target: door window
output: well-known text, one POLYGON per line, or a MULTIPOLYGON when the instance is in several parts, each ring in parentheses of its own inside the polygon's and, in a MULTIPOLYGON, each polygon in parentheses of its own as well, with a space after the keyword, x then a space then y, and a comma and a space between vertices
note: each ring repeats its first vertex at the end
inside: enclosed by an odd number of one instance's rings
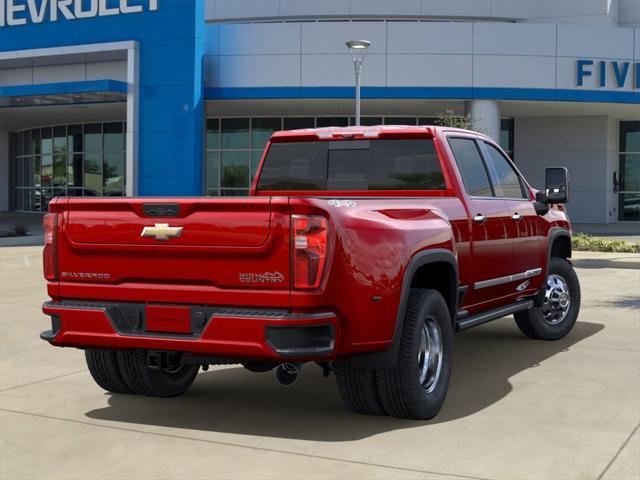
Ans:
POLYGON ((492 197, 493 193, 487 170, 474 139, 468 138, 460 138, 450 137, 448 141, 461 174, 467 193, 472 196, 485 197, 492 197))
POLYGON ((487 153, 487 163, 494 174, 493 176, 495 192, 495 196, 507 198, 527 198, 524 191, 522 184, 515 170, 511 165, 503 154, 495 147, 491 143, 484 142, 487 153))

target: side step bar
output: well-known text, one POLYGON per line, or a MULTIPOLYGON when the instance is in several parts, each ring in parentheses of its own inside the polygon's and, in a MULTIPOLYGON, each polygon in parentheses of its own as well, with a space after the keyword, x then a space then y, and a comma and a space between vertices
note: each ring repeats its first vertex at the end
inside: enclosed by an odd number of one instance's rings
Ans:
POLYGON ((534 304, 534 300, 524 300, 509 305, 500 307, 476 314, 459 318, 456 322, 456 331, 462 331, 488 322, 517 312, 526 310, 532 307, 534 304))

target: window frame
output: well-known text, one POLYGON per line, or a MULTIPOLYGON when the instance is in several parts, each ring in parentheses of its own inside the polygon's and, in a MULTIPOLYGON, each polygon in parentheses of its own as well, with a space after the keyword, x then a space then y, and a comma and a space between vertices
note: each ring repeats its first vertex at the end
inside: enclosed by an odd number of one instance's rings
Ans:
POLYGON ((479 143, 479 148, 490 177, 494 197, 506 200, 531 200, 530 188, 522 175, 515 166, 515 165, 505 152, 494 142, 482 137, 477 137, 475 141, 479 143), (498 152, 505 160, 517 177, 522 195, 522 197, 507 197, 497 196, 495 187, 498 183, 498 175, 491 159, 489 151, 485 145, 486 144, 490 145, 495 148, 498 152))

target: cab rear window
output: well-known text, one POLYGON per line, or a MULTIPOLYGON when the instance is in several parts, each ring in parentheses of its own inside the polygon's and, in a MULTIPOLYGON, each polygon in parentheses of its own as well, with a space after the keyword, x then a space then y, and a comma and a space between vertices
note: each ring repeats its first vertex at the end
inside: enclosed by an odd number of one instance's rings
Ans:
POLYGON ((281 190, 441 190, 446 188, 439 160, 432 139, 381 139, 377 140, 353 140, 277 143, 271 144, 261 171, 257 187, 259 191, 281 190))

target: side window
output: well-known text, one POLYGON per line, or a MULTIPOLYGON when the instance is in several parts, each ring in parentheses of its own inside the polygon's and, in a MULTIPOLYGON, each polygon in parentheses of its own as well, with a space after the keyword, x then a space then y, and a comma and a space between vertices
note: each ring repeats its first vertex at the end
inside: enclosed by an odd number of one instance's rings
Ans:
POLYGON ((515 198, 527 198, 520 180, 516 172, 502 153, 490 143, 484 142, 488 155, 487 160, 495 175, 494 184, 496 197, 515 198))
POLYGON ((448 142, 453 153, 464 183, 467 193, 472 196, 489 197, 493 196, 491 185, 487 171, 475 141, 470 138, 459 138, 449 137, 448 142))

